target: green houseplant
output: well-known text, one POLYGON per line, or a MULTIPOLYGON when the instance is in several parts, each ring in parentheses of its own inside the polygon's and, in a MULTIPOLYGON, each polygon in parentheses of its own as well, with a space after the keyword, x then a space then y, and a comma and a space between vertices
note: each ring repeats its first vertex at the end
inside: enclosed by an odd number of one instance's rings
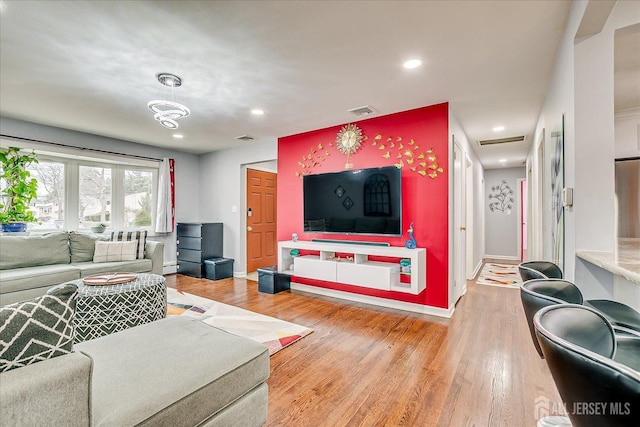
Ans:
POLYGON ((37 219, 29 209, 31 201, 37 197, 37 180, 33 178, 27 168, 32 164, 38 162, 35 152, 27 153, 21 153, 18 147, 10 147, 6 149, 0 149, 0 166, 1 170, 0 179, 2 186, 0 206, 0 222, 3 232, 25 231, 27 222, 37 222, 37 219))

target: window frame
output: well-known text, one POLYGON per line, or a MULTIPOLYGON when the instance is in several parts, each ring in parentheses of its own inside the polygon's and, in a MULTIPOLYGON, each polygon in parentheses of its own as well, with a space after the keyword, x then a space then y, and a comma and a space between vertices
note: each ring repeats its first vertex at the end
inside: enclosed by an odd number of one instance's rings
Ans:
MULTIPOLYGON (((90 228, 79 228, 80 210, 80 166, 111 168, 111 224, 106 231, 142 229, 147 230, 149 236, 154 234, 156 218, 155 212, 157 207, 158 193, 158 181, 159 165, 139 164, 132 162, 122 162, 120 158, 96 158, 73 156, 57 155, 53 153, 40 153, 35 149, 39 161, 46 162, 55 162, 64 164, 64 221, 63 230, 67 231, 90 232, 90 228), (151 172, 152 177, 151 194, 151 225, 147 226, 126 227, 125 214, 125 190, 124 179, 126 170, 136 171, 151 172)), ((29 231, 36 233, 41 232, 60 231, 56 228, 37 228, 29 231)))

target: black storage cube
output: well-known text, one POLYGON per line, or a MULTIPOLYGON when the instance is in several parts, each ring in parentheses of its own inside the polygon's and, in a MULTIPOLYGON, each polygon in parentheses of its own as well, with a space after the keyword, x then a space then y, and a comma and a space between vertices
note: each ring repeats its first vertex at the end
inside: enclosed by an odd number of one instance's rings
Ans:
POLYGON ((290 290, 290 277, 288 274, 278 273, 277 266, 272 266, 270 267, 258 268, 258 288, 259 292, 274 294, 286 290, 290 290))
POLYGON ((233 276, 233 266, 234 260, 225 258, 213 258, 204 260, 205 272, 205 278, 212 280, 218 280, 231 277, 233 276))

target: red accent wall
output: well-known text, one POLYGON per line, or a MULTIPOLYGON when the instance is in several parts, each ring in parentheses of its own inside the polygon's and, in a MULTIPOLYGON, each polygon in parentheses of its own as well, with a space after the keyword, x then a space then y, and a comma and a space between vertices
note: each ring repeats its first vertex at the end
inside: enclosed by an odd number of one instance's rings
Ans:
POLYGON ((366 139, 357 153, 350 157, 354 169, 394 165, 399 162, 398 155, 402 154, 403 222, 404 233, 402 237, 367 236, 303 233, 303 199, 301 174, 308 173, 314 174, 344 170, 346 158, 336 147, 335 138, 343 125, 307 132, 278 139, 278 166, 277 219, 278 241, 290 240, 293 232, 298 233, 300 240, 319 238, 342 240, 387 242, 394 246, 403 246, 408 238, 407 230, 412 221, 418 246, 427 249, 427 287, 420 295, 375 290, 354 286, 297 278, 297 282, 343 291, 444 308, 448 307, 448 168, 448 103, 435 105, 356 122, 366 139), (441 172, 430 168, 434 163, 443 168, 441 172), (431 178, 427 174, 436 172, 438 176, 431 178), (408 150, 412 152, 412 156, 405 155, 408 150), (417 159, 423 153, 424 159, 417 159))

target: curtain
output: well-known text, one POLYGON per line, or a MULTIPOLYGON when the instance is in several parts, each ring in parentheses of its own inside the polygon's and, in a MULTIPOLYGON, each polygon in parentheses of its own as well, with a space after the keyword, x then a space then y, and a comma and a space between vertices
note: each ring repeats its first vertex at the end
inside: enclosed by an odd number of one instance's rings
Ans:
POLYGON ((173 232, 174 226, 175 195, 174 188, 175 183, 174 168, 174 159, 164 158, 159 169, 158 198, 155 227, 155 232, 162 233, 168 233, 173 232))

